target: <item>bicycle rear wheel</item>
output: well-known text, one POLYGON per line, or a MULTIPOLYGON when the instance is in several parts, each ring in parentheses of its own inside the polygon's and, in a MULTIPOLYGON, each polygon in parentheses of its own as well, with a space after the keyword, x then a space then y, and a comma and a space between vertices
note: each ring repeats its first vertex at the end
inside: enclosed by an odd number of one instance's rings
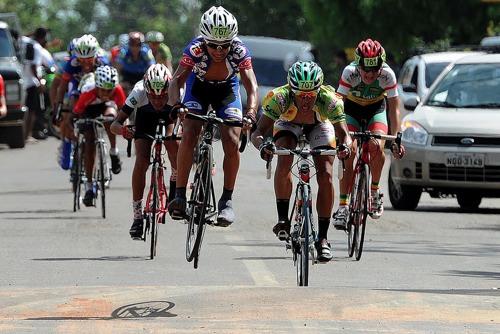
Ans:
POLYGON ((351 257, 353 256, 355 251, 356 245, 355 243, 359 229, 357 224, 355 222, 355 213, 357 209, 357 195, 359 179, 359 174, 356 174, 350 195, 351 201, 349 207, 349 214, 347 226, 347 230, 348 252, 348 256, 351 257))
POLYGON ((358 262, 361 257, 363 249, 367 215, 368 215, 368 210, 369 186, 369 169, 368 165, 364 164, 359 174, 359 178, 357 194, 357 199, 356 201, 358 205, 356 209, 355 223, 358 230, 356 234, 355 241, 355 258, 358 262))
POLYGON ((210 150, 206 150, 203 154, 204 155, 199 164, 194 177, 194 184, 189 203, 189 219, 186 243, 186 259, 190 262, 194 259, 194 267, 197 268, 198 264, 198 259, 205 228, 205 216, 211 195, 212 190, 211 169, 211 160, 212 158, 210 150))
POLYGON ((158 228, 159 226, 157 221, 158 219, 159 206, 158 185, 158 181, 157 177, 158 173, 158 167, 155 165, 153 168, 151 176, 153 181, 153 194, 151 206, 150 229, 151 236, 150 245, 150 259, 154 259, 156 255, 156 251, 158 236, 158 228))
POLYGON ((104 152, 104 148, 102 143, 98 143, 97 146, 97 155, 99 160, 97 177, 98 183, 98 192, 99 194, 100 192, 102 217, 106 219, 106 214, 105 191, 105 160, 106 158, 104 152))
POLYGON ((300 253, 298 254, 297 269, 297 286, 308 286, 309 266, 309 262, 310 248, 311 244, 310 241, 311 225, 310 227, 311 219, 311 213, 307 204, 309 200, 308 195, 307 189, 303 186, 301 190, 302 194, 302 221, 300 235, 300 253))
POLYGON ((83 153, 84 145, 83 138, 79 138, 77 142, 76 141, 76 146, 73 153, 73 163, 71 171, 73 194, 74 194, 73 201, 73 211, 75 212, 80 209, 80 200, 82 179, 83 163, 83 153))

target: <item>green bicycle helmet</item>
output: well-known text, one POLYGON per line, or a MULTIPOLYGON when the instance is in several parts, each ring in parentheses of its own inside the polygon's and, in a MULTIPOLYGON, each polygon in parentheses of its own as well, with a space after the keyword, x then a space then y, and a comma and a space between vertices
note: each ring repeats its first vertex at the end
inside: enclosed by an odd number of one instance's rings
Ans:
POLYGON ((289 68, 287 80, 289 85, 291 89, 295 90, 306 91, 311 91, 319 89, 323 82, 324 77, 322 69, 314 62, 310 61, 297 61, 289 68))

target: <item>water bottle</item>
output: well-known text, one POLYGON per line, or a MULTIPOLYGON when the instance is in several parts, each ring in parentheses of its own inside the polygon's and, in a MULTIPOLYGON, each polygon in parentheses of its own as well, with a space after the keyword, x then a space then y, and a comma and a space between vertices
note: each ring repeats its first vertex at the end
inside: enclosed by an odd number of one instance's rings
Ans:
POLYGON ((72 166, 72 143, 70 139, 64 138, 61 143, 60 147, 59 148, 59 165, 60 165, 62 169, 67 170, 71 168, 72 166))

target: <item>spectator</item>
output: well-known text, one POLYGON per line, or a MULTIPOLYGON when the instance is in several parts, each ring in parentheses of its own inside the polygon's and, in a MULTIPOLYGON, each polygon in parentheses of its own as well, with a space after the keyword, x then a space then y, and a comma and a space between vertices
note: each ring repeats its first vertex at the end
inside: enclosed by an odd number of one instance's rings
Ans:
POLYGON ((0 75, 0 118, 2 118, 6 116, 7 115, 7 111, 5 95, 5 90, 3 78, 1 74, 0 75))

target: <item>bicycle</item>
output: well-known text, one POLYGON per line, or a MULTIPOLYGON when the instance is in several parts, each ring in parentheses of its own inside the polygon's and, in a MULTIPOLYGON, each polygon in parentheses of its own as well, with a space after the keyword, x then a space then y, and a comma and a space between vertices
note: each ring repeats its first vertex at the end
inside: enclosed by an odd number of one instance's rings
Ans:
MULTIPOLYGON (((306 137, 303 133, 299 138, 297 148, 293 149, 276 148, 273 155, 290 155, 298 157, 297 161, 291 166, 291 172, 298 180, 295 190, 294 205, 290 214, 289 221, 295 221, 290 236, 286 241, 286 250, 290 249, 292 252, 294 264, 296 268, 297 282, 297 286, 308 286, 309 276, 309 259, 314 264, 318 263, 315 242, 318 242, 317 232, 314 225, 314 221, 311 191, 310 180, 315 174, 311 174, 311 167, 315 166, 314 162, 309 158, 316 156, 333 156, 337 155, 337 149, 310 149, 306 137), (297 167, 297 174, 292 170, 297 167)), ((271 179, 271 159, 266 163, 267 175, 267 179, 271 179)), ((269 143, 273 140, 268 138, 265 143, 269 143)), ((337 176, 342 177, 340 170, 337 176)))
POLYGON ((105 192, 106 185, 111 181, 110 165, 107 158, 108 154, 107 144, 104 138, 104 123, 113 121, 115 117, 101 115, 95 118, 85 118, 77 119, 74 123, 75 135, 77 139, 75 145, 73 156, 73 162, 71 170, 72 187, 74 195, 73 198, 73 211, 75 212, 80 209, 81 189, 81 185, 87 181, 84 168, 84 150, 86 143, 84 133, 91 125, 95 134, 96 157, 97 161, 95 161, 92 175, 94 195, 93 206, 97 205, 97 198, 101 198, 101 207, 102 217, 106 219, 105 192))
MULTIPOLYGON (((144 229, 141 239, 145 242, 147 241, 147 235, 150 234, 150 259, 154 259, 157 254, 157 247, 159 224, 165 224, 165 216, 167 212, 167 208, 168 194, 164 179, 165 162, 163 157, 165 154, 163 142, 171 140, 178 140, 181 138, 177 136, 177 130, 179 126, 179 120, 177 122, 172 135, 166 137, 166 121, 160 118, 154 136, 145 135, 153 141, 153 149, 151 153, 151 157, 150 166, 152 164, 150 182, 150 186, 143 211, 144 229)), ((127 152, 127 156, 131 157, 131 140, 128 140, 127 152)), ((134 127, 133 125, 128 127, 134 127)))
MULTIPOLYGON (((213 224, 217 212, 215 194, 212 178, 212 170, 214 162, 213 157, 213 149, 212 145, 216 126, 222 124, 232 126, 243 127, 242 121, 229 121, 218 118, 214 112, 210 112, 204 116, 191 113, 186 113, 186 118, 201 121, 205 123, 200 135, 201 139, 197 147, 197 155, 195 158, 196 168, 191 186, 192 191, 187 206, 186 219, 188 223, 186 242, 186 260, 193 263, 196 270, 198 267, 199 257, 206 224, 213 224)), ((244 145, 240 145, 240 152, 244 151, 244 145)), ((246 140, 243 141, 246 146, 246 140)))
MULTIPOLYGON (((370 189, 371 179, 371 174, 369 165, 370 159, 368 144, 371 139, 393 140, 399 148, 401 144, 401 133, 396 134, 398 136, 375 134, 365 130, 358 132, 350 132, 351 136, 358 141, 356 156, 356 160, 351 183, 351 188, 349 191, 351 200, 349 206, 349 216, 346 229, 348 244, 348 256, 351 257, 355 256, 356 261, 360 260, 362 254, 365 234, 367 216, 372 211, 371 204, 372 201, 370 189)), ((366 126, 363 124, 362 129, 366 126)))

